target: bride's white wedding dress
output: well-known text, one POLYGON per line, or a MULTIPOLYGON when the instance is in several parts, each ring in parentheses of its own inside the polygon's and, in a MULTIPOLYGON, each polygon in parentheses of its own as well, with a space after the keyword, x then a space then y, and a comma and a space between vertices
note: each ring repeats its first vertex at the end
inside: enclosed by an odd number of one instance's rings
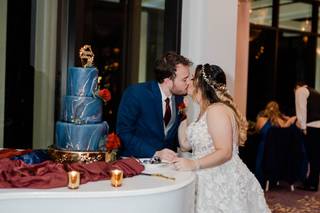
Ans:
MULTIPOLYGON (((231 160, 228 161, 223 164, 213 168, 201 169, 197 171, 196 195, 195 212, 198 213, 260 213, 271 212, 267 205, 264 197, 264 193, 254 175, 250 172, 246 166, 238 156, 238 130, 233 111, 227 106, 223 105, 225 112, 232 116, 233 138, 233 152, 231 160)), ((214 144, 207 130, 206 113, 204 115, 197 121, 191 123, 187 130, 187 134, 188 140, 192 147, 193 152, 192 155, 195 160, 215 151, 214 144)))

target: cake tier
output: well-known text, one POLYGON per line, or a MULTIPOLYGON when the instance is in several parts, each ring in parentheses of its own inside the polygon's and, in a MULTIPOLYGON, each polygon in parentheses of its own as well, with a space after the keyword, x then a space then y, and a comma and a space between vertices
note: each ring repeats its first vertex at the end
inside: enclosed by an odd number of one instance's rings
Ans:
POLYGON ((102 106, 103 104, 101 99, 98 98, 88 97, 70 96, 66 96, 64 97, 63 106, 64 104, 63 113, 63 119, 64 121, 78 124, 87 124, 98 123, 102 121, 102 106))
POLYGON ((62 122, 58 121, 56 124, 56 129, 55 133, 56 141, 55 146, 59 149, 65 150, 82 151, 95 151, 99 150, 104 149, 105 137, 108 131, 108 125, 105 121, 101 123, 95 124, 88 124, 78 125, 70 123, 62 122))
POLYGON ((72 67, 68 69, 67 78, 67 95, 74 96, 85 96, 90 97, 94 96, 94 94, 97 88, 98 73, 97 69, 93 67, 90 68, 72 67))

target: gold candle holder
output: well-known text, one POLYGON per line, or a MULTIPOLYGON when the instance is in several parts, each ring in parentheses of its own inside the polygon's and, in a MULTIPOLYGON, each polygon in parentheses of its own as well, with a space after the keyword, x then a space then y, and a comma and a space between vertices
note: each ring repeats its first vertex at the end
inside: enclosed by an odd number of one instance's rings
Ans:
POLYGON ((108 163, 112 162, 116 160, 116 152, 114 151, 107 151, 105 154, 105 162, 108 163))
POLYGON ((123 171, 118 169, 113 169, 115 170, 111 170, 111 185, 114 187, 120 187, 122 185, 123 179, 123 171))
POLYGON ((105 162, 107 163, 111 162, 111 152, 106 152, 105 155, 105 162))
POLYGON ((69 171, 68 174, 68 188, 72 189, 76 189, 79 188, 80 182, 80 172, 76 171, 69 171))

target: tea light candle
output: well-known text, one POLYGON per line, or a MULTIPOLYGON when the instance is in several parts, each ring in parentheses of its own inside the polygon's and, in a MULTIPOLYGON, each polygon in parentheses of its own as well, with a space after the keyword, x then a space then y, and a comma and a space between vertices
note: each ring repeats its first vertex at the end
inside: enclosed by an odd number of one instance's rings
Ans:
POLYGON ((80 182, 80 172, 76 171, 69 171, 68 174, 68 188, 72 189, 76 189, 79 188, 80 182))
POLYGON ((118 187, 122 185, 123 177, 123 171, 118 169, 113 169, 115 170, 111 170, 111 185, 114 187, 118 187))

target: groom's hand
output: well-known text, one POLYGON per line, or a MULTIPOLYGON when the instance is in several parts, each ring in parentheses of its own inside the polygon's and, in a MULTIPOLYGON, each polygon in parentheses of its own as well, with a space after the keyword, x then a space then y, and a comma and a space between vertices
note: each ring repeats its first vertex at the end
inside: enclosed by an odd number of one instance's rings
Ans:
POLYGON ((165 148, 166 149, 163 149, 159 151, 155 152, 155 156, 161 157, 160 158, 161 160, 165 160, 169 162, 172 162, 177 156, 177 154, 173 151, 169 149, 165 148))

